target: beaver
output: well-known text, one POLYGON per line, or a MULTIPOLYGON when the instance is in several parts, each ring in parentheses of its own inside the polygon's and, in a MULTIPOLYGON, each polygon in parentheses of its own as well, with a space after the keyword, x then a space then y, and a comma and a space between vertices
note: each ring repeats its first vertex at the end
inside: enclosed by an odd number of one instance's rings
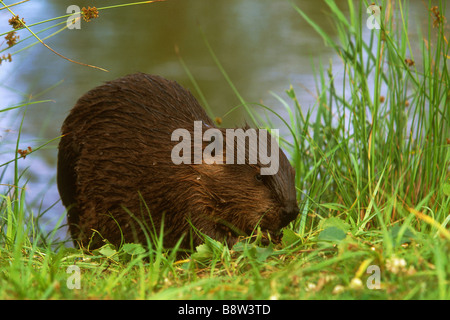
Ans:
MULTIPOLYGON (((261 163, 218 163, 207 164, 204 158, 200 163, 187 163, 175 164, 171 156, 178 142, 173 140, 173 132, 180 128, 193 132, 195 123, 200 123, 204 129, 215 128, 225 133, 224 129, 217 127, 191 93, 177 83, 159 76, 137 73, 107 82, 89 91, 78 100, 62 125, 62 136, 59 144, 57 168, 57 183, 62 202, 67 210, 69 230, 75 245, 93 249, 102 246, 105 240, 116 246, 129 242, 147 244, 162 238, 164 247, 192 248, 202 243, 205 235, 231 245, 235 244, 241 236, 252 236, 258 228, 263 234, 274 240, 279 239, 280 230, 294 220, 299 212, 294 181, 295 171, 277 144, 279 168, 273 175, 262 175, 261 170, 265 165, 261 163)), ((201 141, 201 148, 205 148, 208 143, 201 141)))

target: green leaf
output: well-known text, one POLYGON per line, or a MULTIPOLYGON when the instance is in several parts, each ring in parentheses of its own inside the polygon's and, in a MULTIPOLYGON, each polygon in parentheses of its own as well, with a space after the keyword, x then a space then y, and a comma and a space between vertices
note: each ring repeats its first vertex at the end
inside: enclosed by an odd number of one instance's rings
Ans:
POLYGON ((318 239, 320 241, 325 241, 338 242, 342 240, 346 237, 346 232, 339 228, 334 226, 332 226, 325 229, 319 234, 318 239))
POLYGON ((107 244, 98 249, 98 252, 103 255, 107 257, 110 257, 117 253, 117 252, 114 247, 114 246, 110 244, 107 244))
POLYGON ((442 187, 442 191, 446 196, 450 196, 450 183, 444 183, 442 187))
POLYGON ((249 243, 242 242, 238 242, 237 244, 233 246, 233 251, 244 253, 246 256, 259 262, 264 262, 268 257, 272 255, 273 251, 273 243, 270 243, 268 246, 264 247, 259 247, 255 242, 249 243))
POLYGON ((210 260, 216 256, 221 254, 223 250, 224 246, 219 242, 207 236, 203 236, 205 237, 205 243, 202 244, 196 247, 196 252, 191 255, 192 258, 200 262, 206 262, 210 260))
POLYGON ((289 246, 300 240, 301 238, 299 235, 292 230, 290 229, 284 229, 283 232, 282 242, 284 245, 285 246, 289 246))
POLYGON ((213 253, 209 246, 205 244, 202 244, 196 247, 196 252, 191 255, 192 259, 199 262, 205 262, 213 258, 213 253))
POLYGON ((416 237, 414 235, 409 228, 406 228, 402 234, 399 233, 404 229, 400 226, 396 225, 391 228, 390 227, 389 233, 391 237, 397 245, 412 242, 410 241, 416 237))
POLYGON ((321 227, 324 229, 331 227, 335 227, 341 230, 345 233, 346 233, 349 231, 350 227, 350 225, 346 222, 336 217, 332 217, 321 221, 321 227))
POLYGON ((266 247, 255 247, 255 253, 254 257, 257 261, 262 262, 264 262, 273 252, 273 244, 271 243, 266 247))
POLYGON ((240 241, 233 245, 232 250, 238 252, 243 252, 245 250, 245 246, 244 242, 240 241))
POLYGON ((123 245, 122 250, 126 253, 130 255, 137 255, 145 253, 146 250, 144 248, 141 244, 132 243, 128 243, 123 245))

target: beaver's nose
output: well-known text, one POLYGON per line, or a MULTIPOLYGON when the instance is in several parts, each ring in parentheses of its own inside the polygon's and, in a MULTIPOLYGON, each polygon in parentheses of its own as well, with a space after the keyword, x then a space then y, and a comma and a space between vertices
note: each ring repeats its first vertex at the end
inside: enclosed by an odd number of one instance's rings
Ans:
POLYGON ((296 202, 290 202, 282 208, 281 213, 281 227, 283 227, 287 225, 298 216, 299 210, 298 206, 296 202))

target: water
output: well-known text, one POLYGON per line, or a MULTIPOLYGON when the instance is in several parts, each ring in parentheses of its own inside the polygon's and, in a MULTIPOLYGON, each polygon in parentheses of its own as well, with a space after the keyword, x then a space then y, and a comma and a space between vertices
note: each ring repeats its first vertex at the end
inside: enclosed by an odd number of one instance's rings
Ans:
MULTIPOLYGON (((237 89, 247 102, 260 102, 282 112, 283 106, 272 96, 271 91, 289 101, 284 91, 292 85, 305 111, 315 105, 313 67, 320 60, 327 66, 329 60, 339 61, 331 48, 325 47, 323 41, 292 7, 291 2, 280 0, 228 0, 224 1, 170 0, 165 2, 100 11, 100 17, 88 23, 82 21, 80 30, 67 30, 45 41, 52 48, 68 58, 104 68, 110 72, 105 72, 68 62, 39 44, 14 56, 12 63, 4 62, 0 67, 0 109, 17 103, 27 97, 37 100, 50 99, 54 101, 28 106, 19 148, 36 147, 58 136, 62 122, 77 99, 88 90, 106 81, 137 71, 160 75, 178 82, 198 95, 179 61, 175 48, 179 48, 180 55, 197 81, 215 115, 220 117, 240 103, 213 60, 201 34, 206 38, 237 89)), ((37 213, 41 200, 43 210, 59 200, 55 182, 57 141, 29 157, 19 160, 21 170, 29 166, 26 176, 28 199, 35 202, 33 208, 37 213)), ((121 1, 72 1, 48 0, 27 2, 11 9, 29 24, 65 14, 69 5, 107 7, 121 1)), ((13 158, 22 112, 0 113, 0 164, 13 158)), ((335 33, 325 12, 326 6, 323 1, 293 1, 333 37, 335 33)), ((62 205, 58 203, 44 215, 50 230, 64 211, 62 205)), ((244 112, 239 110, 224 119, 224 127, 244 124, 244 112)), ((0 10, 0 33, 10 30, 7 21, 11 16, 6 10, 0 10)), ((11 181, 11 166, 3 181, 11 181)), ((41 30, 50 24, 33 27, 34 32, 41 30)), ((53 29, 40 35, 41 39, 58 29, 53 29)), ((27 31, 20 31, 21 39, 28 37, 27 31)), ((341 8, 346 9, 346 1, 338 1, 341 8)), ((421 9, 419 1, 413 8, 416 12, 421 9)), ((30 38, 25 45, 35 41, 30 38)))

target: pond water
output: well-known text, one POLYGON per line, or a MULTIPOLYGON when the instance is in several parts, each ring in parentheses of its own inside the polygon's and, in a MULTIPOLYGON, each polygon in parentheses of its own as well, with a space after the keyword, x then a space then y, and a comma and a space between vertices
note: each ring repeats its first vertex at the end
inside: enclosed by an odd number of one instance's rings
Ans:
MULTIPOLYGON (((98 18, 88 22, 82 21, 80 29, 66 30, 44 41, 52 48, 68 58, 107 69, 105 72, 66 61, 39 44, 13 56, 13 63, 4 62, 0 67, 0 109, 17 104, 28 96, 35 100, 53 100, 46 103, 31 105, 27 109, 19 148, 36 147, 58 136, 62 122, 78 98, 88 90, 108 80, 139 71, 159 75, 177 81, 199 97, 177 55, 175 47, 199 85, 215 115, 222 116, 240 103, 214 61, 204 39, 208 42, 235 86, 247 102, 260 102, 277 110, 284 109, 278 100, 273 97, 272 92, 288 100, 285 90, 293 86, 305 111, 315 105, 313 65, 321 61, 327 66, 330 59, 338 61, 331 48, 326 48, 321 38, 293 8, 292 2, 298 6, 331 35, 335 34, 326 12, 326 3, 321 1, 247 0, 169 0, 164 2, 102 10, 98 18)), ((21 169, 29 168, 26 175, 28 198, 36 212, 44 210, 59 200, 55 182, 57 145, 56 141, 19 162, 21 169)), ((47 0, 26 2, 11 9, 29 24, 65 14, 69 5, 102 7, 120 3, 120 1, 76 1, 47 0)), ((0 164, 12 159, 23 110, 18 112, 0 113, 0 164)), ((64 213, 64 208, 59 202, 44 215, 50 229, 64 213)), ((238 109, 224 120, 224 126, 242 125, 245 115, 238 109)), ((5 10, 0 10, 0 34, 10 29, 7 22, 11 15, 5 10)), ((9 166, 2 183, 11 181, 12 166, 9 166)), ((412 7, 413 13, 425 9, 418 0, 412 7)), ((33 27, 35 33, 56 22, 33 27)), ((59 29, 55 28, 38 35, 43 38, 59 29)), ((347 1, 336 1, 345 13, 347 1)), ((16 47, 21 48, 35 41, 31 39, 16 47)), ((20 31, 21 40, 28 36, 27 31, 20 31)))

